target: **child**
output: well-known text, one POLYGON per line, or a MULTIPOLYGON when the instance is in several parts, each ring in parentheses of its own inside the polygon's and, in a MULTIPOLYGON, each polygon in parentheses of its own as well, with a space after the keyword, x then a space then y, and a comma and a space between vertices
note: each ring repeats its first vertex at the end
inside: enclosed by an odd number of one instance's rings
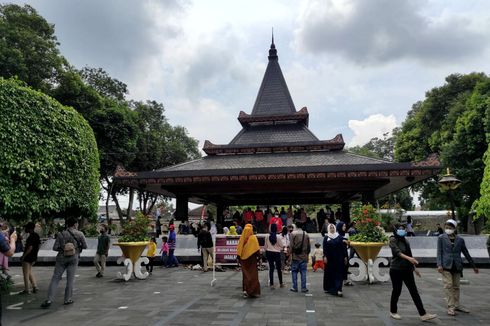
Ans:
POLYGON ((157 240, 153 237, 148 245, 147 258, 149 259, 149 263, 146 265, 146 269, 149 273, 151 275, 153 270, 153 266, 154 260, 156 253, 157 246, 156 241, 157 240))
POLYGON ((323 270, 324 270, 323 251, 323 250, 319 248, 321 247, 320 243, 316 243, 315 246, 316 248, 313 253, 312 258, 313 270, 315 273, 317 269, 320 268, 323 270))
POLYGON ((162 239, 162 247, 160 251, 162 264, 162 268, 166 264, 169 253, 169 248, 167 243, 168 239, 166 236, 163 236, 162 239))

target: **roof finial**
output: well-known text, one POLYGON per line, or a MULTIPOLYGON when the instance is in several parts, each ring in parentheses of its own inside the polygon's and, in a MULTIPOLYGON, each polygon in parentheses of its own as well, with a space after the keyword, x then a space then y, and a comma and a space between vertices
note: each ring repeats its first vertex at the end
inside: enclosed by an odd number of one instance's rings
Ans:
POLYGON ((277 52, 274 42, 274 38, 273 27, 272 29, 272 41, 269 52, 269 57, 268 55, 269 60, 276 60, 278 59, 277 52))

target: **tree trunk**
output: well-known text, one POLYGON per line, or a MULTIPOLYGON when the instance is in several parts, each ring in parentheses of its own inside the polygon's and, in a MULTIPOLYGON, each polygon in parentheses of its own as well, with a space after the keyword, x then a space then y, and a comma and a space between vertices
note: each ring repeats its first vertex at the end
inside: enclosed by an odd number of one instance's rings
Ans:
POLYGON ((148 212, 151 212, 156 203, 158 199, 158 195, 152 195, 152 198, 150 206, 148 210, 148 212))
POLYGON ((132 188, 130 188, 129 195, 129 200, 127 212, 128 217, 131 217, 132 215, 132 209, 134 197, 134 189, 132 188))
POLYGON ((112 190, 114 183, 108 183, 106 203, 106 220, 108 224, 108 232, 110 235, 112 230, 111 230, 110 226, 112 223, 111 219, 109 215, 109 208, 110 194, 112 191, 112 190))
POLYGON ((121 225, 123 225, 125 221, 124 222, 123 216, 123 212, 118 201, 116 193, 113 191, 111 195, 112 195, 112 198, 116 205, 116 209, 120 220, 121 225))

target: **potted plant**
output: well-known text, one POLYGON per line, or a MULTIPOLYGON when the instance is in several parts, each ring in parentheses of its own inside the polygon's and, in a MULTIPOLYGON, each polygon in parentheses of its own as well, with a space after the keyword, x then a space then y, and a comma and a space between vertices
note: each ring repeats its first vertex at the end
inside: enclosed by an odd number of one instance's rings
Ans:
POLYGON ((381 249, 387 241, 388 239, 384 232, 383 228, 381 227, 382 219, 380 215, 373 206, 369 204, 370 205, 360 205, 353 207, 351 216, 352 221, 356 222, 356 229, 358 233, 350 237, 350 246, 354 248, 362 260, 367 264, 370 259, 374 261, 378 255, 381 249))
POLYGON ((141 255, 149 242, 148 230, 150 223, 150 219, 139 211, 134 220, 128 222, 122 226, 122 231, 121 235, 118 239, 118 243, 113 244, 120 247, 124 256, 118 259, 118 263, 124 262, 126 266, 126 273, 119 275, 127 281, 134 272, 136 278, 143 279, 147 277, 147 273, 142 274, 140 269, 141 263, 149 263, 147 258, 141 258, 141 255))

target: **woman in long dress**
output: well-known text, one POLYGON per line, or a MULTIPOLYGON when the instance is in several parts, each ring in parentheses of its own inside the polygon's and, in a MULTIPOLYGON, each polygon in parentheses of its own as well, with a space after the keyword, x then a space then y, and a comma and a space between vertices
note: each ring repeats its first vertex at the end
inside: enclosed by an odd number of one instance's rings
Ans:
POLYGON ((333 224, 329 224, 327 229, 328 231, 327 236, 325 236, 323 242, 324 260, 325 266, 323 287, 325 292, 333 295, 342 296, 342 286, 345 267, 345 261, 347 257, 343 238, 336 231, 336 226, 333 224))
POLYGON ((243 283, 243 293, 244 297, 258 297, 260 294, 260 286, 257 267, 258 257, 260 253, 260 248, 257 237, 253 233, 253 228, 251 224, 247 224, 243 230, 237 248, 237 258, 242 267, 243 283))

